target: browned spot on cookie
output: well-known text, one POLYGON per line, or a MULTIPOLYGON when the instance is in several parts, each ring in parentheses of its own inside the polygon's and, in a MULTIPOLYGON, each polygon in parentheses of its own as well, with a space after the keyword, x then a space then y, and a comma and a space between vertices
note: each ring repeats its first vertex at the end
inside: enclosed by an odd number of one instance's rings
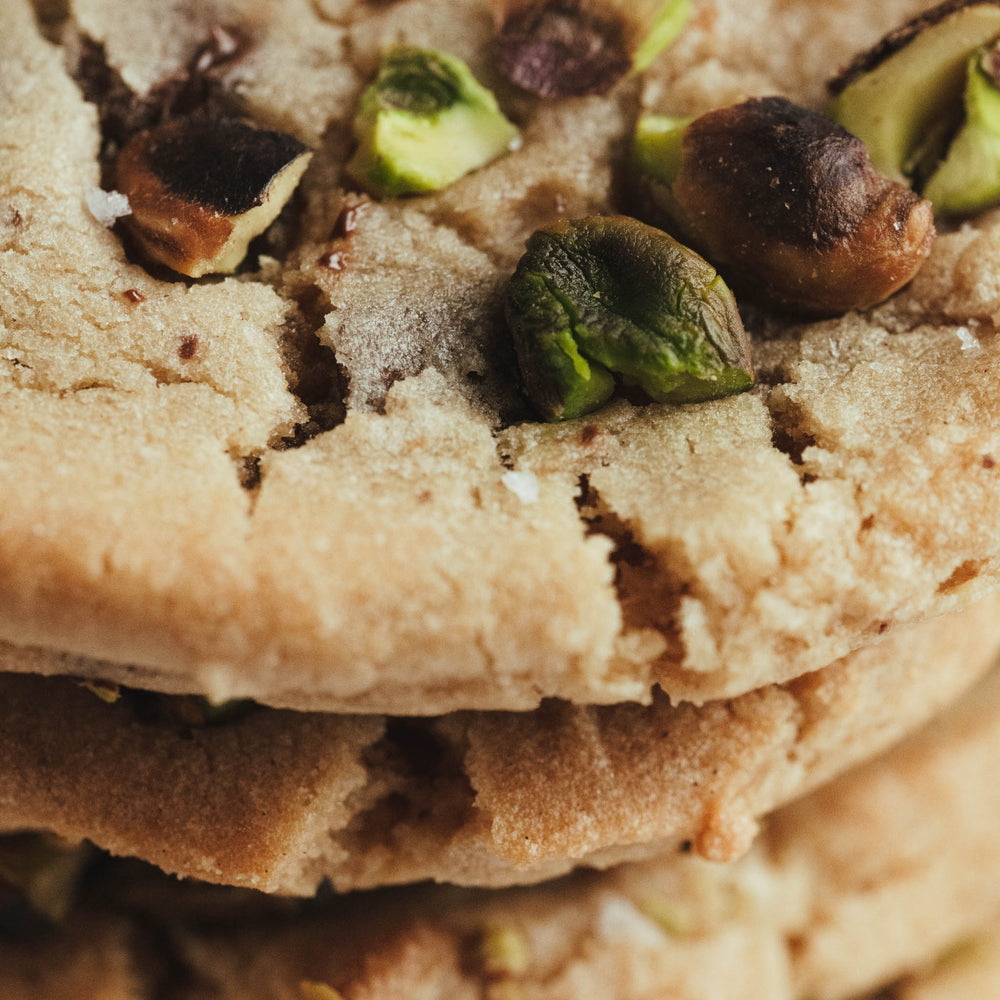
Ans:
POLYGON ((429 490, 421 490, 416 497, 418 503, 423 504, 428 504, 433 498, 433 493, 429 490))
POLYGON ((863 519, 860 526, 861 531, 864 532, 870 531, 874 527, 875 521, 875 516, 870 514, 863 519))
POLYGON ((139 304, 145 301, 145 297, 141 292, 133 288, 125 290, 122 294, 123 296, 130 304, 139 304))
POLYGON ((178 355, 181 360, 190 360, 196 355, 199 345, 199 339, 197 335, 191 334, 182 338, 178 351, 178 355))
POLYGON ((989 454, 984 454, 981 459, 983 468, 988 469, 993 469, 997 464, 996 458, 989 454))
POLYGON ((981 568, 981 562, 977 560, 967 560, 958 566, 945 581, 938 586, 938 593, 945 594, 956 589, 976 578, 981 568))
POLYGON ((580 444, 584 447, 590 446, 597 438, 601 436, 602 432, 600 428, 594 425, 587 425, 582 430, 580 436, 580 444))
POLYGON ((19 209, 13 208, 9 218, 9 225, 14 228, 20 228, 23 223, 23 217, 19 209))

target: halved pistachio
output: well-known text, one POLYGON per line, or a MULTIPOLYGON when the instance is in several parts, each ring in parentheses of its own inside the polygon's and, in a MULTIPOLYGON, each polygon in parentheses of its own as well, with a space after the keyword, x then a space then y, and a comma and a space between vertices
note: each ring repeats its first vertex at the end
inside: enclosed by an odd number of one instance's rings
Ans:
POLYGON ((503 115, 492 93, 476 81, 467 65, 456 57, 435 51, 402 46, 387 51, 375 80, 364 92, 353 126, 359 147, 347 167, 349 175, 380 198, 442 189, 468 172, 482 166, 509 150, 518 140, 519 130, 503 115))
POLYGON ((778 98, 762 98, 717 110, 694 119, 643 118, 636 129, 634 159, 650 220, 671 229, 706 256, 730 281, 771 303, 814 314, 838 313, 879 303, 911 279, 929 253, 935 232, 930 204, 874 170, 862 142, 825 117, 778 98))
POLYGON ((945 157, 931 174, 923 189, 923 193, 939 211, 952 214, 967 214, 982 210, 1000 202, 1000 54, 995 48, 974 53, 968 60, 966 85, 964 97, 965 121, 949 146, 945 157))
POLYGON ((677 403, 702 401, 742 391, 753 385, 749 341, 730 291, 709 264, 665 233, 629 217, 592 217, 554 224, 533 234, 506 291, 506 313, 527 394, 541 416, 550 421, 569 419, 592 411, 611 398, 616 376, 643 389, 654 400, 677 403))
MULTIPOLYGON (((928 193, 929 181, 963 122, 963 91, 966 93, 964 114, 975 116, 977 102, 986 88, 996 86, 991 75, 977 82, 969 64, 975 53, 1000 38, 1000 0, 948 0, 902 25, 870 50, 858 56, 829 86, 832 96, 828 114, 865 142, 876 168, 894 179, 911 182, 935 202, 936 209, 953 210, 947 202, 928 193), (970 88, 978 88, 979 94, 970 94, 970 88)), ((970 178, 975 165, 962 165, 958 159, 969 154, 977 158, 977 165, 985 162, 976 136, 970 146, 960 147, 950 169, 970 178)), ((990 174, 999 170, 995 163, 989 164, 990 174)), ((974 131, 984 123, 973 122, 974 131)))
POLYGON ((273 223, 303 175, 312 154, 302 142, 291 136, 261 128, 245 120, 196 116, 172 120, 135 136, 122 150, 115 165, 115 187, 127 196, 133 213, 122 221, 149 258, 183 274, 196 278, 211 272, 230 273, 243 261, 250 241, 273 223))
POLYGON ((496 43, 500 68, 511 81, 526 90, 544 97, 571 97, 605 92, 630 71, 642 71, 677 36, 688 16, 691 0, 505 0, 492 0, 498 34, 496 43))

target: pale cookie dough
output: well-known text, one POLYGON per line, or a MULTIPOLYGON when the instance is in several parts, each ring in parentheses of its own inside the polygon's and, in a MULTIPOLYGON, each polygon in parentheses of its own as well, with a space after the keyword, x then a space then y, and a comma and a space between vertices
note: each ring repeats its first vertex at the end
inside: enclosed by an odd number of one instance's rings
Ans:
MULTIPOLYGON (((118 938, 132 948, 135 990, 104 995, 140 1000, 167 995, 173 1000, 391 1000, 414 996, 432 1000, 558 1000, 587 996, 637 1000, 668 996, 675 1000, 846 1000, 870 993, 924 967, 927 957, 977 933, 1000 907, 1000 791, 994 779, 1000 744, 1000 676, 993 674, 958 705, 898 748, 773 816, 751 854, 728 866, 676 854, 602 873, 582 873, 548 885, 494 892, 427 886, 311 901, 298 910, 281 901, 191 884, 178 887, 145 874, 113 876, 94 884, 63 935, 93 934, 93 911, 134 922, 143 934, 118 938)), ((1 945, 0 988, 28 961, 56 946, 52 938, 1 945)), ((55 969, 41 968, 38 989, 58 981, 55 969)), ((109 967, 120 961, 120 947, 106 944, 109 967)))
MULTIPOLYGON (((324 878, 340 890, 430 879, 484 887, 537 882, 582 864, 605 868, 619 861, 672 851, 680 844, 712 860, 729 860, 747 851, 762 815, 897 741, 948 704, 986 671, 1000 650, 1000 608, 995 597, 952 617, 894 631, 885 641, 787 685, 767 687, 728 701, 672 707, 662 694, 649 706, 578 707, 551 701, 532 713, 463 713, 428 719, 343 716, 261 708, 216 724, 199 725, 174 704, 131 693, 110 706, 70 680, 0 675, 0 830, 47 829, 73 841, 85 837, 117 854, 138 856, 177 874, 284 894, 312 895, 324 878)), ((40 658, 7 648, 0 659, 4 668, 35 668, 40 658)))
POLYGON ((537 103, 495 77, 488 5, 402 0, 391 4, 180 2, 80 0, 58 5, 11 0, 0 9, 0 276, 0 640, 72 657, 81 670, 150 687, 313 710, 425 715, 459 709, 532 709, 546 696, 586 703, 650 701, 657 684, 675 701, 729 697, 817 670, 898 625, 968 605, 1000 584, 1000 422, 996 417, 999 216, 988 213, 943 236, 913 286, 870 313, 801 325, 746 307, 760 372, 759 388, 739 398, 683 408, 616 401, 587 419, 543 427, 529 416, 499 306, 504 285, 531 231, 553 217, 623 209, 623 149, 639 111, 694 112, 747 94, 782 93, 817 107, 827 77, 919 5, 897 1, 872 11, 854 4, 696 2, 687 29, 642 79, 628 79, 605 97, 537 103), (212 99, 297 135, 316 150, 300 193, 259 256, 239 277, 188 282, 143 266, 99 219, 114 202, 95 200, 130 114, 146 114, 221 37, 237 44, 209 69, 212 99), (343 182, 354 106, 385 42, 436 43, 468 59, 522 130, 521 146, 434 196, 364 204, 343 182))

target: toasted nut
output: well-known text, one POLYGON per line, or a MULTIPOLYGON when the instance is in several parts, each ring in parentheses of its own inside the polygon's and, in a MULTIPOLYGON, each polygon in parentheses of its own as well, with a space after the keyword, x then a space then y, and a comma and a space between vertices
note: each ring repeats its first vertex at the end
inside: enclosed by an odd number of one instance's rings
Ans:
POLYGON ((919 185, 942 154, 962 117, 962 95, 969 55, 1000 37, 1000 1, 948 0, 897 28, 870 50, 859 55, 828 87, 833 96, 828 114, 866 143, 875 168, 895 180, 915 180, 919 185))
POLYGON ((244 260, 249 242, 273 222, 296 187, 313 154, 293 136, 263 129, 243 120, 196 116, 173 120, 136 136, 121 151, 115 166, 115 187, 127 196, 133 213, 123 223, 151 259, 183 274, 196 278, 211 272, 230 273, 244 260))
POLYGON ((364 91, 353 127, 360 146, 348 166, 348 173, 374 195, 383 197, 438 190, 502 154, 518 142, 518 129, 503 116, 492 93, 476 81, 465 62, 444 53, 401 46, 387 52, 375 81, 364 91))
POLYGON ((627 383, 640 386, 653 400, 677 403, 700 401, 744 391, 754 382, 749 343, 731 293, 709 264, 665 233, 628 217, 590 217, 556 224, 534 233, 508 287, 505 308, 527 394, 543 419, 555 421, 587 414, 607 401, 614 391, 616 373, 627 383))
POLYGON ((695 119, 646 119, 636 131, 635 160, 651 221, 670 228, 702 253, 738 288, 776 305, 813 314, 838 313, 879 303, 911 279, 929 253, 935 233, 931 206, 907 188, 880 175, 872 167, 863 143, 824 116, 802 109, 781 98, 763 98, 714 111, 695 119))
POLYGON ((493 0, 494 17, 498 30, 497 49, 500 68, 513 83, 542 97, 571 97, 605 92, 630 71, 642 71, 677 36, 688 16, 691 0, 497 0, 493 0))

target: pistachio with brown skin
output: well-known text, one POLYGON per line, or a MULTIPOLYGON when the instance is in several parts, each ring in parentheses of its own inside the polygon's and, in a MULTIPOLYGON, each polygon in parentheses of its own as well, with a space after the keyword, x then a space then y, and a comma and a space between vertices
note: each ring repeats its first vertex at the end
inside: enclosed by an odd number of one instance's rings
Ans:
POLYGON ((676 36, 686 20, 691 0, 504 0, 493 0, 492 4, 497 31, 496 50, 501 71, 517 86, 543 97, 573 97, 604 93, 631 71, 642 71, 676 36))
POLYGON ((948 0, 908 21, 858 57, 828 85, 832 97, 828 113, 866 143, 876 168, 894 178, 908 183, 924 194, 940 213, 970 213, 1000 202, 1000 67, 996 47, 1000 32, 1000 0, 948 0))
POLYGON ((776 305, 811 314, 832 314, 869 307, 884 300, 910 280, 929 254, 935 233, 931 204, 875 171, 863 143, 831 120, 778 97, 750 100, 688 120, 643 120, 636 131, 635 162, 651 221, 671 229, 697 249, 737 287, 776 305))
POLYGON ((115 188, 128 197, 131 213, 122 222, 149 258, 187 276, 198 277, 211 272, 230 273, 243 261, 250 241, 274 221, 300 180, 312 155, 305 145, 292 136, 262 128, 244 120, 201 115, 172 120, 133 137, 122 150, 115 165, 115 188))

